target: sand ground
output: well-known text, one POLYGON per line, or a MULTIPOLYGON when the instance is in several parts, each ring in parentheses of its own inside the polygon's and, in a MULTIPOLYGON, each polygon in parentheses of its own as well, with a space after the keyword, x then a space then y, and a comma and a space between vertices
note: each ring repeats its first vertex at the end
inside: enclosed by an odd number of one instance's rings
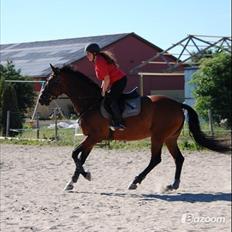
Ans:
POLYGON ((173 192, 163 192, 164 186, 171 183, 174 176, 175 166, 172 158, 166 150, 162 155, 162 162, 150 173, 137 190, 127 190, 127 186, 139 172, 143 170, 148 163, 150 157, 149 150, 137 151, 125 151, 96 148, 92 151, 86 163, 86 168, 92 173, 92 181, 90 182, 81 177, 76 185, 74 191, 64 193, 63 189, 74 171, 74 164, 71 157, 72 147, 5 145, 0 145, 1 158, 0 163, 0 178, 1 202, 0 214, 1 232, 35 232, 40 231, 69 232, 73 231, 84 232, 118 232, 189 231, 231 231, 231 156, 204 151, 200 152, 182 152, 185 157, 180 188, 173 192))

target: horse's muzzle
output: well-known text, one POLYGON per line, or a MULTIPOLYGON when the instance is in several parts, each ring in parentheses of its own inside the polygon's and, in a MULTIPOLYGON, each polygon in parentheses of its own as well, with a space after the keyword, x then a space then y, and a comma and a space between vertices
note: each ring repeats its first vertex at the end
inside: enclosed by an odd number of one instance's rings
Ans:
POLYGON ((39 99, 39 103, 42 105, 49 105, 52 99, 52 96, 51 95, 42 93, 39 99))

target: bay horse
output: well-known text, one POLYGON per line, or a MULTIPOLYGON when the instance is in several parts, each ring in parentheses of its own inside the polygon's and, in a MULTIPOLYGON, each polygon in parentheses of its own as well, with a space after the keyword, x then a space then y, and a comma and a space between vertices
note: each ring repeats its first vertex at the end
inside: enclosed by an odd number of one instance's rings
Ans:
POLYGON ((141 184, 146 176, 155 166, 161 162, 161 149, 165 143, 174 160, 176 166, 174 182, 167 186, 167 190, 179 189, 181 172, 184 159, 178 146, 177 141, 183 127, 185 118, 183 110, 187 110, 189 128, 192 135, 197 144, 201 146, 217 152, 228 152, 230 148, 207 136, 201 131, 197 114, 194 109, 187 105, 183 104, 164 96, 149 96, 141 97, 141 112, 136 116, 129 117, 124 120, 126 127, 124 131, 117 130, 113 132, 109 129, 110 121, 101 115, 100 108, 102 98, 100 87, 93 81, 82 73, 67 66, 60 68, 51 65, 52 72, 45 85, 40 95, 39 102, 43 105, 48 105, 52 100, 62 94, 66 94, 72 102, 79 116, 79 124, 86 138, 73 150, 72 155, 76 167, 73 176, 66 186, 64 190, 72 190, 81 173, 87 180, 91 180, 91 174, 84 169, 83 165, 95 144, 107 139, 130 141, 143 139, 149 137, 151 138, 151 158, 147 167, 138 175, 134 179, 129 185, 130 190, 137 188, 137 184, 141 184))

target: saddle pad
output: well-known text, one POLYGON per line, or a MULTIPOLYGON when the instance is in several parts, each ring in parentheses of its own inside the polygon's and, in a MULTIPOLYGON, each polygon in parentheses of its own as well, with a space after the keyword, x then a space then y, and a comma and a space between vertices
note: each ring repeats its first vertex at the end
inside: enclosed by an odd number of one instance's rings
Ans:
MULTIPOLYGON (((139 114, 141 110, 141 97, 136 97, 138 98, 129 99, 125 100, 125 104, 123 113, 122 114, 122 118, 127 118, 133 116, 135 116, 139 114)), ((104 118, 111 118, 111 116, 106 110, 104 106, 104 100, 102 100, 101 105, 101 113, 104 118)))

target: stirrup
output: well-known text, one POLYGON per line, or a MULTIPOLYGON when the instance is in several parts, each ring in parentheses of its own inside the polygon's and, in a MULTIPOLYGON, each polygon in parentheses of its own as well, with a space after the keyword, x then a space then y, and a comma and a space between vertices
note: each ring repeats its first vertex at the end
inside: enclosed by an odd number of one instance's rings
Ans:
POLYGON ((120 123, 119 126, 119 128, 118 129, 122 131, 127 128, 126 127, 126 126, 120 123))
POLYGON ((111 125, 109 126, 110 130, 115 131, 116 130, 114 126, 111 125))
POLYGON ((123 131, 126 127, 122 124, 120 123, 116 125, 110 125, 110 129, 113 131, 118 130, 123 131))

